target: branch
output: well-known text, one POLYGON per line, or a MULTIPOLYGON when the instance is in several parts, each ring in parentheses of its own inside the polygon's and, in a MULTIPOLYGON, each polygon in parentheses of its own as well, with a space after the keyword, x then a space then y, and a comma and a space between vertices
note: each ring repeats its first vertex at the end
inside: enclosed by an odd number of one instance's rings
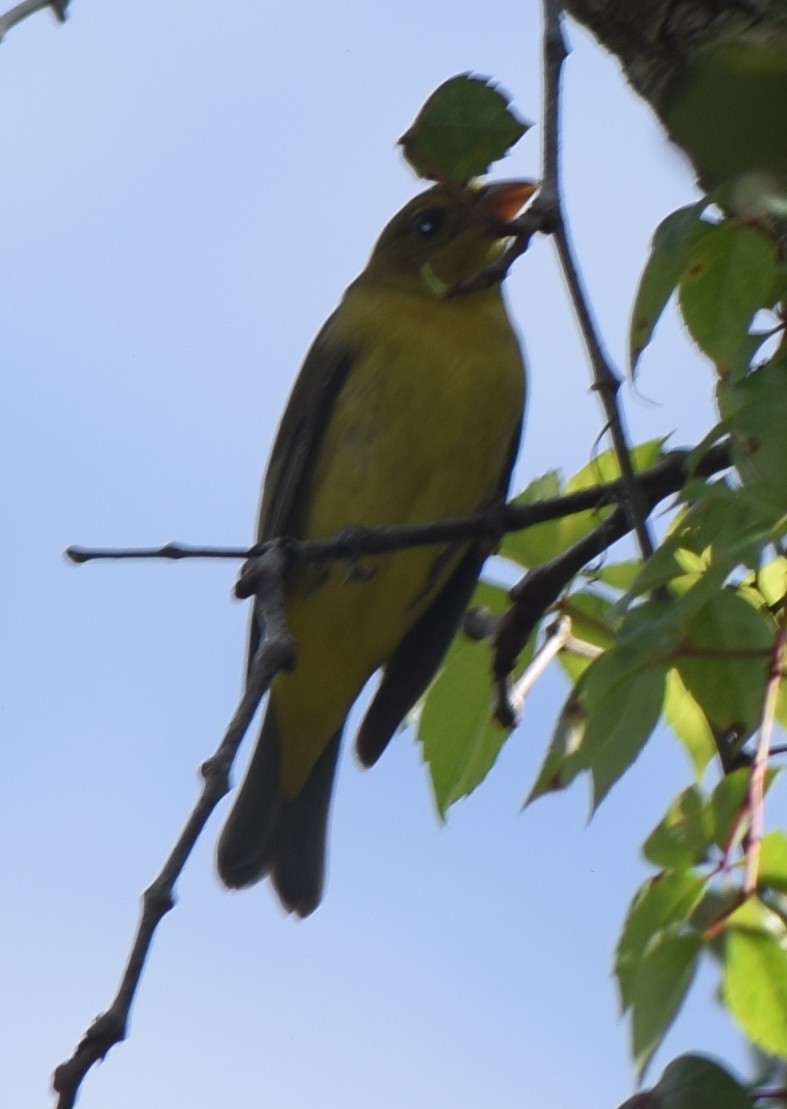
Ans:
MULTIPOLYGON (((510 592, 515 604, 500 618, 492 640, 495 652, 493 673, 499 688, 513 668, 517 657, 543 615, 557 600, 562 592, 581 569, 632 530, 631 519, 625 505, 620 505, 592 531, 555 558, 532 568, 510 592)), ((671 455, 667 455, 661 462, 634 477, 648 515, 663 498, 672 466, 671 455)), ((709 476, 718 471, 723 456, 729 465, 729 449, 726 443, 713 448, 702 457, 692 473, 697 476, 709 476)), ((511 727, 515 718, 510 705, 497 717, 504 726, 511 727)), ((683 459, 683 466, 687 465, 689 458, 687 454, 683 459)))
POLYGON ((24 0, 4 14, 0 15, 0 42, 11 28, 33 14, 48 7, 52 10, 60 22, 65 22, 69 0, 24 0))
POLYGON ((174 887, 202 831, 216 806, 229 790, 229 772, 243 738, 262 698, 276 673, 295 666, 295 646, 284 625, 283 610, 283 585, 286 555, 280 547, 275 546, 256 562, 255 570, 259 583, 259 611, 265 627, 266 635, 251 664, 245 690, 218 749, 202 766, 203 790, 161 871, 143 894, 140 920, 118 991, 109 1009, 97 1017, 87 1030, 71 1057, 55 1069, 52 1088, 59 1094, 57 1109, 72 1109, 81 1083, 90 1068, 105 1057, 111 1047, 125 1038, 130 1013, 157 926, 175 904, 174 887))
MULTIPOLYGON (((355 561, 365 555, 387 553, 406 548, 481 538, 497 540, 502 535, 582 512, 620 504, 626 496, 626 486, 621 478, 563 496, 523 505, 513 502, 465 517, 414 525, 367 528, 350 525, 330 538, 304 541, 282 538, 248 548, 193 546, 171 542, 159 547, 137 548, 89 548, 70 546, 64 555, 77 564, 100 560, 119 560, 161 558, 178 560, 187 558, 249 560, 262 554, 274 544, 285 545, 289 564, 323 563, 344 560, 355 561)), ((729 443, 723 442, 710 448, 690 470, 691 450, 677 450, 667 453, 653 466, 636 474, 634 480, 652 509, 662 500, 680 490, 690 476, 708 477, 731 466, 729 443)), ((255 592, 254 583, 243 572, 236 588, 236 595, 242 599, 255 592)))
POLYGON ((772 745, 773 722, 775 717, 780 686, 784 673, 785 652, 787 648, 787 610, 782 609, 769 665, 759 733, 750 773, 747 806, 749 814, 749 827, 746 845, 746 864, 742 890, 747 897, 756 893, 758 883, 760 850, 764 826, 764 797, 767 767, 772 745))
POLYGON ((561 70, 568 53, 562 31, 562 17, 558 0, 544 0, 544 79, 545 125, 543 160, 544 166, 544 180, 539 198, 543 204, 551 206, 553 235, 560 262, 593 371, 593 388, 600 396, 626 492, 627 508, 642 556, 645 560, 653 554, 654 544, 646 519, 645 505, 636 482, 622 415, 617 402, 621 381, 603 347, 573 252, 562 206, 559 151, 559 119, 561 70))

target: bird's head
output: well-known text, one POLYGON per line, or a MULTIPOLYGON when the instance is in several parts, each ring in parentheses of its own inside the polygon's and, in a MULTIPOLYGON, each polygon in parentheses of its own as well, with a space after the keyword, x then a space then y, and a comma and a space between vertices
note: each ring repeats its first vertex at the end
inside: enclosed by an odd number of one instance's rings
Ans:
POLYGON ((439 184, 413 198, 391 220, 380 235, 363 276, 364 279, 407 284, 427 288, 431 279, 446 284, 469 277, 494 260, 502 251, 505 240, 500 228, 514 218, 538 187, 532 181, 511 180, 484 185, 449 188, 439 184))

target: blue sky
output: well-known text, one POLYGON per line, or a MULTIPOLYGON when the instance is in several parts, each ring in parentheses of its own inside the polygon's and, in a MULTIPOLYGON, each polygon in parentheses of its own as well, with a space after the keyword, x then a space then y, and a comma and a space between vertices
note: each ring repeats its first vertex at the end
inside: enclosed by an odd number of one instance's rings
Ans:
MULTIPOLYGON (((139 895, 160 866, 197 793, 199 764, 215 747, 240 690, 247 612, 230 598, 234 569, 228 564, 107 564, 73 568, 60 555, 67 545, 147 545, 167 541, 242 545, 252 536, 261 474, 281 407, 310 339, 364 262, 381 225, 419 187, 393 145, 429 93, 447 77, 467 69, 493 76, 511 92, 522 116, 539 119, 540 87, 537 4, 406 1, 385 6, 340 0, 331 5, 75 0, 64 28, 43 12, 12 31, 0 47, 3 391, 0 415, 4 522, 0 689, 5 764, 0 850, 6 892, 0 969, 4 1104, 45 1105, 49 1075, 114 992, 136 921, 139 895)), ((79 1107, 341 1106, 345 1109, 545 1105, 611 1109, 632 1091, 633 1079, 609 967, 624 908, 646 872, 635 849, 688 777, 687 760, 663 732, 589 824, 586 785, 520 813, 566 688, 556 673, 543 682, 489 780, 439 826, 418 748, 405 733, 369 774, 344 757, 335 799, 327 897, 306 923, 285 918, 265 885, 231 896, 213 876, 213 846, 227 803, 214 818, 178 886, 179 904, 160 929, 132 1018, 131 1038, 87 1078, 79 1107)), ((564 180, 573 235, 608 348, 622 367, 631 300, 652 230, 663 215, 696 197, 691 174, 623 83, 615 65, 574 26, 565 77, 564 180)), ((603 422, 549 242, 537 242, 520 262, 507 290, 531 366, 531 400, 516 487, 549 468, 579 469, 591 455, 603 422)), ((710 373, 671 318, 624 398, 634 440, 669 434, 680 445, 696 441, 710 425, 710 373)), ((716 1004, 708 971, 653 1069, 684 1050, 707 1050, 742 1062, 737 1036, 716 1004)), ((536 176, 540 130, 535 126, 499 173, 536 176)))

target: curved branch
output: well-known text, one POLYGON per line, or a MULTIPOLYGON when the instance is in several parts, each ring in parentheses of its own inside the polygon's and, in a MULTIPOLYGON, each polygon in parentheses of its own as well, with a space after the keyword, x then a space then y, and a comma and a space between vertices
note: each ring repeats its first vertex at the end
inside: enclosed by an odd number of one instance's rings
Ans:
POLYGON ((13 8, 0 16, 0 42, 10 29, 31 15, 45 8, 49 7, 60 22, 65 22, 69 0, 24 0, 13 8))

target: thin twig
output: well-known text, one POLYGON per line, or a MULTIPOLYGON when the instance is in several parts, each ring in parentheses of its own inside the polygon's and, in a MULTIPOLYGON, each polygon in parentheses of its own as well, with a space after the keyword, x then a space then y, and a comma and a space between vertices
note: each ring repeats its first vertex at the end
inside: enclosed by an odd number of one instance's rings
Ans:
POLYGON ((4 14, 0 15, 0 43, 8 31, 13 27, 31 15, 47 7, 51 9, 61 23, 65 21, 69 0, 24 0, 4 14))
POLYGON ((510 713, 506 726, 513 727, 521 718, 527 696, 537 681, 547 669, 553 660, 567 644, 571 637, 571 619, 566 616, 561 616, 547 630, 544 642, 511 690, 507 691, 505 682, 497 682, 495 717, 502 723, 506 717, 506 712, 510 713))
POLYGON ((749 896, 755 894, 758 884, 760 851, 764 828, 764 799, 766 776, 779 690, 784 671, 785 656, 787 645, 787 611, 782 609, 769 666, 758 738, 751 767, 747 803, 749 818, 749 829, 746 842, 746 863, 743 884, 744 895, 749 896))
POLYGON ((90 1068, 105 1057, 111 1047, 125 1038, 131 1008, 158 924, 175 903, 174 887, 204 827, 219 801, 229 791, 229 773, 238 749, 261 700, 276 673, 295 666, 295 646, 283 623, 283 585, 287 555, 275 547, 257 561, 256 572, 260 581, 260 607, 267 634, 251 665, 244 693, 215 754, 202 765, 203 790, 160 872, 143 895, 141 916, 118 991, 109 1009, 97 1017, 87 1030, 71 1057, 55 1069, 52 1088, 59 1094, 57 1109, 73 1109, 80 1084, 90 1068))
MULTIPOLYGON (((286 540, 288 556, 296 564, 329 562, 442 542, 494 537, 579 513, 620 504, 626 495, 622 478, 562 496, 524 505, 512 503, 467 517, 431 522, 426 524, 369 528, 349 527, 329 538, 309 541, 286 540)), ((690 476, 710 476, 731 466, 728 442, 713 446, 689 472, 690 450, 671 451, 653 466, 635 475, 635 482, 652 509, 658 502, 679 491, 690 476)), ((164 559, 225 559, 246 560, 264 552, 269 543, 248 548, 193 546, 171 542, 159 547, 135 548, 87 548, 72 545, 65 552, 66 558, 78 564, 99 560, 164 559)), ((241 598, 254 593, 253 584, 242 575, 236 591, 241 598)))
POLYGON ((544 155, 544 178, 539 199, 544 204, 551 204, 553 211, 553 236, 571 299, 592 367, 594 388, 600 395, 626 493, 626 501, 642 557, 648 559, 654 551, 654 543, 646 521, 644 501, 636 481, 622 415, 617 402, 621 381, 603 347, 573 252, 563 211, 559 150, 559 117, 561 72, 567 53, 562 27, 560 6, 557 0, 544 0, 544 90, 545 112, 544 155))

